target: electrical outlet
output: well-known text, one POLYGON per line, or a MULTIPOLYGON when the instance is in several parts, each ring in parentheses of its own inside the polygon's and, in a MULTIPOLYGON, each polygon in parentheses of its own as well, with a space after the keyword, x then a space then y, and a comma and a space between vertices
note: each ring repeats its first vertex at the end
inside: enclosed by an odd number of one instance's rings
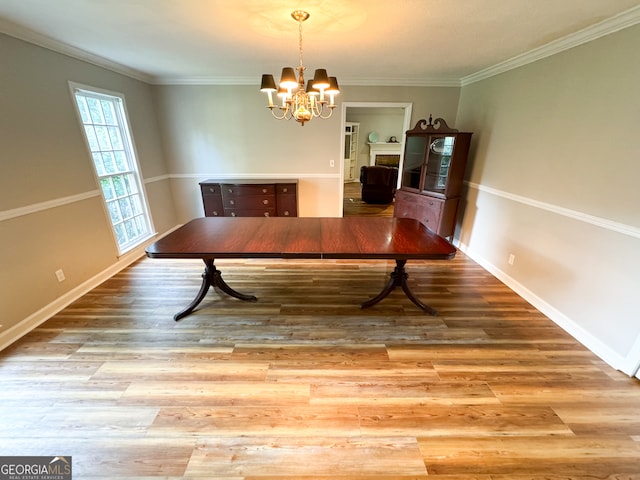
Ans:
POLYGON ((510 265, 514 265, 515 260, 515 256, 512 252, 509 256, 508 260, 508 264, 510 265))
POLYGON ((66 278, 64 273, 62 269, 60 269, 56 271, 55 274, 59 282, 63 282, 66 278))
POLYGON ((334 160, 330 160, 330 166, 332 169, 335 165, 335 161, 334 160))

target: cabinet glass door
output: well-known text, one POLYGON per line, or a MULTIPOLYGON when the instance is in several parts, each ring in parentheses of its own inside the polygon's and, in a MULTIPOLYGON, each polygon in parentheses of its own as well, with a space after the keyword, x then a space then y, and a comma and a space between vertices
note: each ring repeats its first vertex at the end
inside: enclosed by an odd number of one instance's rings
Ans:
POLYGON ((407 136, 405 154, 402 177, 402 186, 418 190, 420 189, 420 182, 423 163, 425 158, 426 150, 428 146, 428 138, 421 136, 407 136))
POLYGON ((429 140, 427 164, 424 173, 423 191, 428 192, 432 192, 444 194, 446 187, 452 154, 453 154, 455 138, 454 136, 444 136, 440 137, 431 137, 429 140))

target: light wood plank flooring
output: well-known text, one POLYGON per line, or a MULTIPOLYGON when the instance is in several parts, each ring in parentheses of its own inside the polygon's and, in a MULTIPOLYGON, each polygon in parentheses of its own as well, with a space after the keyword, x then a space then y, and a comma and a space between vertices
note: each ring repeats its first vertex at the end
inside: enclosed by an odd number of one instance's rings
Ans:
POLYGON ((385 261, 337 261, 229 260, 217 262, 230 286, 258 296, 259 302, 247 303, 211 292, 195 313, 176 324, 171 316, 196 295, 203 265, 198 261, 143 259, 89 293, 0 354, 0 455, 72 455, 75 479, 408 480, 640 479, 640 383, 610 368, 462 253, 452 262, 408 262, 409 280, 417 296, 440 310, 437 317, 425 316, 398 291, 371 309, 361 310, 358 304, 380 291, 394 265, 385 261))
POLYGON ((362 201, 361 194, 361 184, 358 182, 347 182, 344 184, 343 207, 343 216, 393 216, 394 208, 394 204, 393 202, 387 205, 372 204, 368 204, 362 201))

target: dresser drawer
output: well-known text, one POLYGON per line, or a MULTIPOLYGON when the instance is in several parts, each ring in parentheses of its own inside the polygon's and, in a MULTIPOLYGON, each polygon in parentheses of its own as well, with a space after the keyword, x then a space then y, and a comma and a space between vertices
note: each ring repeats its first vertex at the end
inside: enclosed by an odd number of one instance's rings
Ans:
POLYGON ((221 193, 219 184, 209 184, 201 183, 200 185, 203 203, 204 212, 205 216, 224 216, 224 214, 221 193))
POLYGON ((223 206, 222 199, 219 195, 202 195, 204 208, 205 216, 224 216, 224 210, 223 206))
POLYGON ((278 195, 277 198, 277 216, 286 216, 297 217, 297 197, 294 195, 278 195))
POLYGON ((394 207, 394 216, 400 218, 408 218, 417 219, 417 209, 418 205, 415 201, 402 199, 401 192, 396 192, 396 199, 394 207))
POLYGON ((416 219, 435 232, 438 232, 442 210, 444 204, 443 200, 431 197, 409 193, 400 190, 396 192, 396 202, 394 208, 394 216, 401 218, 411 218, 416 219))
POLYGON ((225 216, 232 217, 272 217, 276 216, 276 208, 252 209, 237 209, 225 208, 225 216))
POLYGON ((218 184, 200 184, 201 190, 203 196, 208 195, 215 195, 220 196, 221 192, 220 185, 218 184))
POLYGON ((275 195, 261 195, 235 196, 222 196, 222 202, 225 209, 231 208, 234 209, 251 209, 276 208, 276 199, 275 195))
POLYGON ((431 201, 425 202, 418 207, 418 214, 416 219, 435 232, 438 233, 440 222, 443 201, 431 201))
POLYGON ((275 189, 276 187, 276 194, 279 195, 296 195, 297 193, 297 184, 293 183, 289 183, 291 184, 276 184, 275 189))
POLYGON ((230 197, 262 195, 275 195, 275 184, 221 184, 221 190, 223 198, 230 197))

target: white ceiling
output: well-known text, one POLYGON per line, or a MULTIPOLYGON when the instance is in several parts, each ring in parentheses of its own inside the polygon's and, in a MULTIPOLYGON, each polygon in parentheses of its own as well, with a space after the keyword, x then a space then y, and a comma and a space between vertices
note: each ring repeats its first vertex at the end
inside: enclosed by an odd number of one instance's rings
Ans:
POLYGON ((261 73, 271 73, 278 77, 282 66, 298 66, 298 25, 289 15, 294 10, 301 7, 312 15, 303 25, 304 64, 308 69, 325 68, 344 85, 458 85, 484 72, 503 70, 640 22, 640 0, 251 0, 0 0, 0 31, 105 66, 151 83, 259 84, 261 73))

